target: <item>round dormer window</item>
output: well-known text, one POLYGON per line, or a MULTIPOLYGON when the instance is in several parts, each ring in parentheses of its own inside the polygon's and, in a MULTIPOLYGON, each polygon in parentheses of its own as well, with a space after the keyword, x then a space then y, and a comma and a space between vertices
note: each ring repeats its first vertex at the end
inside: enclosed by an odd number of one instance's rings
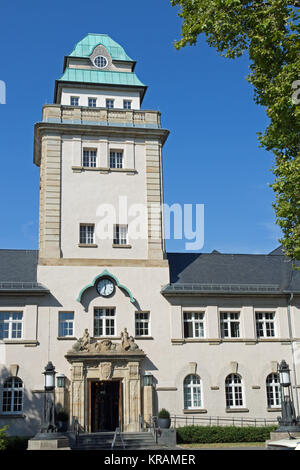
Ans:
POLYGON ((108 63, 107 59, 103 56, 96 56, 94 59, 94 65, 99 68, 105 68, 108 64, 108 63))

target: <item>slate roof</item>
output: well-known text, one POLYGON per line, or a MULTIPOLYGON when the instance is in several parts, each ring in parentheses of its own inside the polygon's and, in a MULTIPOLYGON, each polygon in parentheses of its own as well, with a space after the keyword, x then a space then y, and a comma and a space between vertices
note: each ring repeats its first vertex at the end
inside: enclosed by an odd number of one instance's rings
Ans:
POLYGON ((0 293, 49 293, 48 289, 39 283, 37 281, 37 274, 38 252, 37 250, 8 250, 2 249, 0 252, 0 293))
POLYGON ((161 290, 165 294, 188 293, 241 293, 256 294, 260 293, 267 294, 281 294, 291 292, 300 293, 300 272, 293 269, 291 261, 283 255, 281 247, 266 255, 240 254, 223 254, 214 250, 212 253, 167 253, 170 267, 170 284, 161 290))

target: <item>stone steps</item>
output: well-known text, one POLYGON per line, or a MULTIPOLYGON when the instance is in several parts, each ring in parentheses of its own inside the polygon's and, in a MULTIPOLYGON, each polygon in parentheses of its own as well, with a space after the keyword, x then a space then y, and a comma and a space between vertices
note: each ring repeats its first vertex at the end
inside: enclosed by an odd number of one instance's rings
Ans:
MULTIPOLYGON (((89 433, 80 434, 77 440, 77 443, 73 442, 70 446, 74 449, 81 450, 92 450, 111 449, 112 442, 114 437, 114 433, 107 433, 95 433, 87 434, 89 433)), ((145 432, 141 432, 139 433, 122 433, 122 436, 125 450, 144 449, 158 449, 159 447, 155 442, 153 437, 151 433, 145 432)), ((122 442, 120 436, 117 436, 114 448, 114 450, 123 450, 122 442)))

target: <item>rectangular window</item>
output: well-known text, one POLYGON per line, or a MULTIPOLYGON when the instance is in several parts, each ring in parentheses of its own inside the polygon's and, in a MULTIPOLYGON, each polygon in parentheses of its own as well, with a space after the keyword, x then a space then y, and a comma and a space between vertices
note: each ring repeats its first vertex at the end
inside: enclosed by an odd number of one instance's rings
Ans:
POLYGON ((109 336, 115 336, 115 308, 94 308, 94 337, 109 336))
POLYGON ((136 312, 135 317, 135 335, 138 336, 149 336, 150 332, 149 323, 149 319, 150 317, 149 312, 136 312))
POLYGON ((258 338, 262 338, 275 337, 275 313, 273 312, 256 312, 256 330, 257 336, 258 338))
POLYGON ((112 99, 106 99, 106 108, 114 108, 114 100, 112 99))
POLYGON ((235 313, 229 312, 222 312, 221 315, 220 319, 221 323, 221 337, 224 338, 236 338, 240 337, 240 314, 239 312, 235 313))
POLYGON ((22 338, 23 326, 23 312, 0 312, 0 340, 7 339, 18 339, 22 338))
POLYGON ((123 152, 121 151, 111 151, 110 154, 110 168, 123 168, 123 152))
POLYGON ((129 100, 123 100, 123 108, 126 109, 131 109, 131 101, 129 100))
POLYGON ((73 106, 79 106, 79 97, 71 96, 70 99, 70 105, 73 106))
POLYGON ((68 336, 73 337, 74 335, 74 312, 59 312, 59 334, 58 332, 59 337, 66 337, 68 336))
POLYGON ((92 224, 80 224, 80 244, 85 244, 89 245, 90 244, 94 244, 94 225, 92 224))
POLYGON ((90 150, 84 149, 83 152, 82 166, 84 167, 91 168, 96 168, 97 162, 97 151, 95 150, 90 150))
POLYGON ((89 96, 88 101, 88 106, 91 107, 96 107, 97 99, 95 98, 90 98, 89 96))
POLYGON ((114 236, 113 243, 116 245, 127 245, 128 243, 128 226, 126 225, 114 225, 114 236))
POLYGON ((187 338, 203 338, 204 336, 204 312, 184 312, 184 337, 187 338))

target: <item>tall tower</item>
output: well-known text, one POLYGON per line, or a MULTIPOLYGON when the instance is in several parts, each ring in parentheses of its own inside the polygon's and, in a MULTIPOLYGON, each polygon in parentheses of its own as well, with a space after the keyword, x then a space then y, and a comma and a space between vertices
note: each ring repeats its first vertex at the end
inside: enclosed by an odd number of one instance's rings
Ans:
MULTIPOLYGON (((160 112, 140 109, 147 87, 138 79, 134 71, 136 62, 129 57, 122 47, 105 34, 87 34, 75 47, 71 54, 65 57, 62 77, 55 82, 54 104, 43 106, 43 121, 35 125, 34 163, 40 167, 40 209, 39 252, 40 264, 52 264, 58 260, 101 259, 114 260, 119 259, 153 261, 164 260, 163 224, 161 206, 163 201, 162 182, 162 148, 169 132, 161 127, 160 112), (126 205, 133 221, 137 203, 144 207, 144 221, 146 229, 140 237, 131 231, 130 222, 124 216, 126 205), (113 208, 123 219, 112 221, 111 236, 103 235, 104 228, 102 223, 107 208, 113 208)), ((137 221, 132 226, 136 230, 137 221)))

